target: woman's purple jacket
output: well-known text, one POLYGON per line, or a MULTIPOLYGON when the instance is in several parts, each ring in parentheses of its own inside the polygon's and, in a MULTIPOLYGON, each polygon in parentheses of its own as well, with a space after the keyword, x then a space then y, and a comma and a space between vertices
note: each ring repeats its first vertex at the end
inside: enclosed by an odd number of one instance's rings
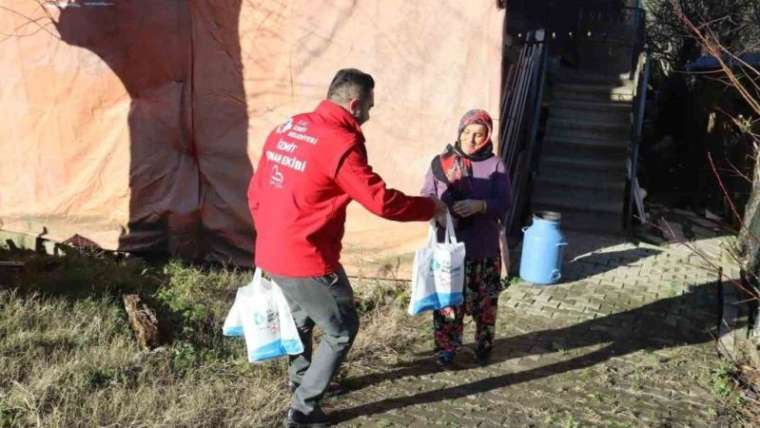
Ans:
MULTIPOLYGON (((472 175, 461 179, 469 181, 464 186, 467 190, 464 194, 459 196, 458 200, 465 199, 485 200, 487 204, 487 212, 480 214, 476 214, 466 219, 458 219, 453 213, 455 228, 458 240, 465 243, 466 257, 472 260, 500 256, 499 241, 500 221, 504 220, 511 203, 511 184, 503 162, 497 155, 484 160, 472 162, 472 175)), ((430 168, 426 175, 424 185, 421 191, 422 196, 437 196, 451 208, 456 201, 452 198, 445 182, 436 179, 430 168)), ((443 239, 443 230, 439 227, 439 240, 443 239)))

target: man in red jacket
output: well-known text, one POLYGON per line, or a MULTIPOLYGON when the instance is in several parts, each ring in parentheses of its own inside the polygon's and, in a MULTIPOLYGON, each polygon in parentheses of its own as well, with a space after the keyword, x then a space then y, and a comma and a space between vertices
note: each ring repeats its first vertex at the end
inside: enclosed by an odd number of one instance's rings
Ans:
POLYGON ((266 141, 259 164, 249 186, 249 206, 256 229, 255 264, 279 285, 290 306, 305 349, 304 353, 290 359, 289 376, 294 395, 285 425, 292 427, 325 427, 329 421, 319 406, 319 401, 354 341, 359 324, 351 286, 339 262, 347 205, 354 199, 377 216, 396 221, 426 221, 446 213, 446 206, 437 199, 408 196, 399 191, 387 188, 383 180, 369 166, 361 126, 367 120, 374 103, 374 80, 370 75, 355 69, 344 69, 337 72, 328 90, 327 99, 321 102, 315 111, 294 116, 273 130, 266 141), (312 356, 312 331, 315 324, 323 330, 323 337, 317 352, 312 356))

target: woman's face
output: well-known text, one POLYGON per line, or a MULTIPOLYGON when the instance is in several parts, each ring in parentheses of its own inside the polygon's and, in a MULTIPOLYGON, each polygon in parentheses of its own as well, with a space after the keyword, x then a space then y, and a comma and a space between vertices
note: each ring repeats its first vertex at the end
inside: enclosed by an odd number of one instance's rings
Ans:
POLYGON ((486 140, 487 136, 487 129, 485 125, 479 124, 471 124, 464 128, 464 129, 460 135, 460 146, 463 152, 468 155, 474 154, 486 140))

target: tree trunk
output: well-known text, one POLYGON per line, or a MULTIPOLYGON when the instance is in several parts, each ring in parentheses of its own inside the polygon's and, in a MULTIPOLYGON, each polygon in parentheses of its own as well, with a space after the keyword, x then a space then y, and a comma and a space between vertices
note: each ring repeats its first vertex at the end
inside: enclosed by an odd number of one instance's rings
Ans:
POLYGON ((760 297, 760 182, 760 150, 755 146, 755 158, 752 189, 750 197, 745 209, 742 225, 738 238, 738 253, 741 259, 745 287, 753 294, 747 298, 752 299, 748 304, 754 321, 754 327, 751 336, 756 347, 760 345, 760 312, 758 308, 758 297, 760 297))
POLYGON ((163 339, 159 325, 158 318, 155 311, 148 307, 141 297, 135 294, 123 295, 123 300, 130 324, 141 347, 145 349, 153 349, 159 346, 163 343, 163 339))

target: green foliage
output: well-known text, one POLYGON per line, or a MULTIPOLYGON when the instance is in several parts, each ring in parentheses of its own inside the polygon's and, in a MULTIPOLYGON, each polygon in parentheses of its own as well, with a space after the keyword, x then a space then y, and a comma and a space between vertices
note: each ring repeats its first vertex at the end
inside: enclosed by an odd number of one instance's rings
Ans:
POLYGON ((501 279, 503 289, 505 290, 510 287, 514 285, 519 284, 522 280, 519 276, 519 275, 512 274, 507 277, 501 279))
POLYGON ((715 368, 710 371, 711 386, 713 393, 723 398, 727 398, 735 393, 734 379, 736 374, 736 367, 732 362, 724 360, 715 368))
POLYGON ((190 343, 178 343, 172 348, 171 359, 171 366, 173 371, 177 374, 181 376, 193 369, 198 365, 201 359, 195 347, 190 343))

